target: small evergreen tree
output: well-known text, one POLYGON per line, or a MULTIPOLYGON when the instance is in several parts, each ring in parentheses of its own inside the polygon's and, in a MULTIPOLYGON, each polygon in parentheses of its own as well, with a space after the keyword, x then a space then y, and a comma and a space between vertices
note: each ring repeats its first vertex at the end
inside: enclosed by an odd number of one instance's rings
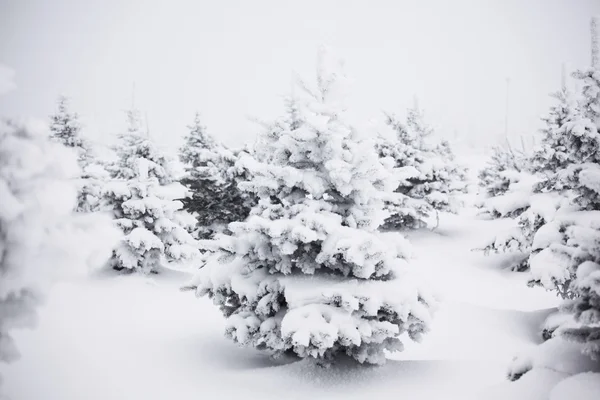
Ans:
POLYGON ((432 142, 433 129, 425 123, 423 112, 416 106, 408 110, 406 124, 401 123, 394 115, 386 115, 386 123, 393 130, 394 134, 381 136, 376 147, 380 157, 390 157, 394 160, 396 169, 400 182, 396 192, 402 195, 391 199, 388 203, 391 215, 386 222, 385 227, 390 228, 406 227, 419 228, 427 225, 427 220, 435 211, 456 212, 460 204, 457 198, 458 194, 466 191, 465 176, 465 169, 457 164, 448 142, 442 141, 438 143, 432 142))
POLYGON ((89 146, 81 136, 81 125, 79 121, 79 116, 69 110, 69 101, 66 97, 61 96, 58 101, 56 113, 51 116, 50 130, 52 139, 61 143, 66 146, 74 149, 78 156, 78 160, 81 167, 87 166, 89 154, 89 146))
POLYGON ((411 132, 411 138, 415 141, 414 146, 419 149, 424 150, 429 148, 428 140, 430 140, 434 132, 432 127, 426 123, 425 116, 423 110, 419 108, 418 101, 415 99, 413 106, 407 110, 406 125, 407 130, 411 132))
MULTIPOLYGON (((524 168, 539 176, 539 182, 535 184, 529 197, 529 203, 527 207, 517 210, 517 226, 497 236, 483 249, 487 253, 520 253, 523 257, 519 257, 511 268, 517 271, 528 271, 530 257, 542 249, 533 247, 533 242, 535 235, 540 228, 553 219, 555 213, 567 201, 570 196, 564 176, 567 167, 578 159, 579 155, 573 152, 573 148, 570 144, 574 122, 579 120, 581 116, 573 95, 567 87, 566 79, 563 75, 562 89, 552 95, 558 102, 552 106, 547 116, 541 119, 545 122, 545 127, 541 130, 542 136, 541 144, 534 151, 524 168)), ((502 187, 508 188, 509 184, 502 182, 502 187)))
POLYGON ((69 110, 69 100, 65 97, 60 97, 56 113, 51 116, 50 130, 52 139, 74 150, 78 157, 78 161, 81 171, 81 175, 78 180, 78 198, 76 210, 80 212, 91 212, 99 210, 102 193, 102 187, 108 175, 103 166, 95 160, 91 145, 81 136, 81 126, 78 115, 69 110))
POLYGON ((53 279, 71 270, 78 270, 87 265, 96 265, 106 261, 117 235, 109 219, 98 215, 74 215, 73 210, 76 199, 76 189, 73 185, 73 178, 79 174, 75 155, 73 151, 48 140, 47 132, 40 132, 21 124, 0 120, 0 362, 9 362, 19 356, 10 333, 13 328, 34 326, 36 310, 53 279))
POLYGON ((399 182, 394 194, 389 196, 385 203, 390 214, 383 225, 384 229, 415 229, 427 226, 427 219, 433 211, 431 205, 424 199, 422 195, 416 198, 410 197, 410 193, 421 175, 421 171, 417 169, 423 162, 422 154, 415 145, 417 139, 413 136, 411 131, 394 116, 387 114, 386 123, 393 131, 388 136, 380 135, 376 144, 376 149, 381 159, 390 158, 394 163, 396 177, 399 182))
POLYGON ((520 151, 514 150, 508 143, 506 147, 496 146, 492 147, 492 154, 487 166, 479 172, 479 186, 483 188, 485 194, 489 197, 499 196, 505 194, 509 189, 510 185, 519 181, 520 177, 520 173, 526 169, 526 155, 520 151))
POLYGON ((544 179, 538 190, 551 190, 556 183, 556 171, 564 169, 568 163, 573 162, 569 157, 569 150, 567 140, 568 136, 567 127, 567 123, 575 118, 580 114, 577 104, 563 77, 563 84, 561 90, 551 95, 557 100, 557 103, 551 107, 547 116, 542 119, 546 126, 541 130, 542 136, 541 144, 535 150, 530 160, 531 166, 530 168, 533 173, 540 174, 544 177, 544 179))
POLYGON ((272 153, 268 160, 260 161, 246 155, 237 162, 252 171, 251 180, 239 184, 242 189, 256 194, 260 199, 247 220, 230 224, 231 235, 220 235, 212 244, 212 254, 190 286, 200 295, 208 294, 227 317, 226 334, 236 342, 270 350, 278 354, 286 352, 327 362, 345 353, 362 363, 381 363, 385 361, 384 350, 402 350, 400 335, 404 332, 416 340, 428 329, 432 299, 410 284, 405 253, 408 243, 403 241, 392 245, 380 238, 376 230, 386 217, 383 198, 396 187, 389 165, 380 162, 371 142, 347 121, 340 95, 345 77, 338 70, 330 68, 321 52, 316 90, 310 90, 310 101, 299 106, 301 124, 294 128, 290 124, 270 141, 272 153))
POLYGON ((195 241, 189 233, 196 222, 188 213, 180 211, 182 207, 181 202, 173 199, 177 191, 173 163, 140 130, 141 123, 135 111, 129 111, 128 115, 129 123, 128 131, 120 136, 119 144, 115 149, 118 159, 110 168, 113 180, 105 186, 104 197, 105 205, 113 210, 115 221, 124 234, 113 254, 112 265, 114 269, 155 273, 168 262, 182 262, 190 260, 199 254, 195 241))
POLYGON ((189 191, 189 197, 182 199, 185 210, 191 213, 198 219, 198 235, 203 238, 209 238, 216 232, 223 230, 226 225, 231 222, 243 220, 247 217, 255 198, 239 190, 238 183, 247 179, 247 171, 236 167, 236 161, 247 152, 230 150, 223 145, 217 142, 206 132, 206 128, 201 123, 200 118, 197 113, 194 122, 184 144, 180 150, 180 159, 185 165, 186 173, 181 182, 189 191))
POLYGON ((412 131, 412 136, 416 142, 417 148, 421 153, 420 164, 418 168, 421 172, 420 176, 413 180, 409 196, 413 198, 424 198, 435 211, 456 212, 460 204, 457 197, 460 193, 466 192, 466 169, 457 163, 449 142, 444 140, 440 141, 435 141, 433 128, 426 123, 423 110, 419 108, 416 100, 414 106, 407 111, 407 130, 412 131))

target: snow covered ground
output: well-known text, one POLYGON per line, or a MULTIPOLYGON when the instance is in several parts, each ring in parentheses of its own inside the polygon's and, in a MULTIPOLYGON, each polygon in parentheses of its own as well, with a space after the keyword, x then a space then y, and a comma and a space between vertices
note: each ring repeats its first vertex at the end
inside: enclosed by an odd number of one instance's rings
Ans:
POLYGON ((208 298, 197 299, 190 293, 177 290, 189 278, 185 273, 174 272, 157 276, 96 276, 57 285, 41 310, 38 329, 15 332, 17 344, 22 351, 21 360, 1 368, 7 395, 14 400, 194 399, 215 395, 225 398, 239 397, 269 399, 356 399, 363 398, 396 399, 402 396, 412 399, 485 399, 489 391, 505 383, 507 367, 513 357, 540 342, 539 328, 549 309, 559 302, 552 293, 526 287, 524 275, 506 270, 507 256, 486 256, 473 250, 508 222, 477 220, 474 209, 467 209, 460 216, 444 215, 437 230, 410 233, 409 237, 414 246, 414 267, 434 287, 442 301, 436 315, 432 330, 419 345, 408 342, 405 352, 390 355, 387 365, 361 367, 342 362, 328 369, 317 367, 307 361, 274 360, 255 350, 239 348, 223 336, 224 319, 208 298))

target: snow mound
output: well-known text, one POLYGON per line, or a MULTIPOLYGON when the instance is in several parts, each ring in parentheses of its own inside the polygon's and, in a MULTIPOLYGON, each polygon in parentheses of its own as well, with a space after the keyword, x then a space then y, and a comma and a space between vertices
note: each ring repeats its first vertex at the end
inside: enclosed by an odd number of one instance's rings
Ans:
POLYGON ((575 375, 565 379, 556 385, 550 394, 549 400, 570 400, 574 399, 581 400, 597 400, 600 395, 600 373, 587 372, 575 375))

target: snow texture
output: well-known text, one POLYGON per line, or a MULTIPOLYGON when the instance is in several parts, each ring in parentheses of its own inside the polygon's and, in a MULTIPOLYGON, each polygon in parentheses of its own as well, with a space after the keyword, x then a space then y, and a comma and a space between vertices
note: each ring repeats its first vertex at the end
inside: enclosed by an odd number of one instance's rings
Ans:
MULTIPOLYGON (((401 396, 419 400, 442 399, 545 399, 552 386, 568 375, 544 369, 533 389, 523 396, 496 397, 506 380, 506 367, 514 353, 523 352, 540 341, 539 328, 549 312, 533 310, 555 307, 556 297, 539 288, 527 288, 523 274, 513 274, 496 267, 494 259, 472 252, 482 233, 496 230, 503 226, 503 220, 476 220, 471 209, 459 215, 443 214, 437 231, 416 231, 408 233, 413 246, 411 265, 443 298, 429 333, 419 345, 405 341, 406 351, 390 354, 386 365, 375 368, 358 367, 341 359, 329 368, 321 368, 306 360, 296 362, 291 356, 274 359, 252 348, 238 348, 223 337, 224 322, 219 311, 205 298, 198 300, 176 290, 187 279, 186 275, 167 273, 152 276, 88 277, 56 286, 41 312, 39 328, 34 332, 18 331, 16 338, 24 352, 21 360, 1 370, 6 379, 6 395, 19 400, 57 399, 66 400, 135 399, 158 400, 176 396, 181 400, 198 399, 198 392, 210 397, 281 399, 315 399, 340 400, 372 398, 391 400, 401 396), (31 376, 36 376, 36 385, 31 385, 31 376)), ((532 371, 509 385, 511 389, 536 378, 536 372, 532 371)), ((402 234, 390 231, 381 238, 389 243, 402 242, 402 234)))
POLYGON ((575 398, 579 400, 592 400, 597 399, 600 392, 600 373, 584 372, 570 377, 562 381, 554 387, 550 394, 549 400, 569 400, 575 398))
POLYGON ((25 124, 5 121, 0 121, 0 361, 13 361, 19 355, 11 333, 15 328, 30 327, 35 324, 37 308, 51 284, 58 277, 63 277, 87 266, 94 267, 107 261, 117 235, 106 215, 73 215, 77 192, 72 180, 80 174, 76 160, 76 154, 71 150, 49 141, 46 132, 33 129, 25 124))

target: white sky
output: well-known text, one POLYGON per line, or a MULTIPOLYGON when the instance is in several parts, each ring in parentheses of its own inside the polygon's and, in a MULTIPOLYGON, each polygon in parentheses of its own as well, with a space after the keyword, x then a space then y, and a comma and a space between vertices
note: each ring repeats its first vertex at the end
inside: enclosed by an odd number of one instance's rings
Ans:
POLYGON ((152 136, 164 144, 175 144, 198 109, 202 114, 206 125, 215 136, 233 146, 252 139, 257 127, 246 117, 273 118, 281 111, 281 97, 289 92, 293 70, 310 81, 313 77, 317 47, 324 42, 346 61, 347 71, 356 82, 350 104, 360 118, 379 117, 381 109, 402 113, 416 93, 430 120, 448 137, 457 129, 460 135, 480 143, 494 141, 503 134, 506 76, 511 77, 510 134, 515 137, 535 133, 540 118, 550 103, 548 93, 559 88, 561 65, 565 61, 573 68, 589 65, 589 17, 600 13, 600 0, 486 0, 418 1, 236 0, 205 1, 93 0, 0 0, 0 62, 17 72, 14 79, 18 88, 0 97, 0 115, 47 117, 52 111, 59 93, 72 97, 73 109, 81 114, 89 135, 100 141, 107 141, 124 126, 124 109, 130 106, 134 81, 136 106, 147 113, 152 136))

